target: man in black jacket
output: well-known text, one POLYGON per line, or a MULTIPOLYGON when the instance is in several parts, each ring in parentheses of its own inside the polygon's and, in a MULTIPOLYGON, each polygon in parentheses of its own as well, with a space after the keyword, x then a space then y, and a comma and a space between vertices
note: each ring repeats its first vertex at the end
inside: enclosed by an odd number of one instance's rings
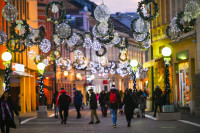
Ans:
POLYGON ((104 100, 105 101, 109 101, 109 106, 111 113, 111 115, 113 123, 113 128, 116 128, 117 115, 117 111, 121 105, 121 98, 119 92, 115 87, 115 85, 112 85, 111 90, 110 88, 110 92, 108 92, 104 100))
POLYGON ((100 121, 96 112, 97 106, 97 99, 95 93, 94 94, 93 89, 90 89, 89 91, 91 95, 90 98, 89 102, 90 102, 91 116, 91 122, 90 120, 89 124, 94 124, 94 115, 96 119, 95 125, 96 124, 100 123, 100 121))
POLYGON ((162 100, 162 96, 161 98, 162 94, 162 91, 158 85, 157 85, 155 90, 154 93, 155 105, 155 109, 153 117, 156 117, 157 108, 159 105, 160 111, 161 113, 162 111, 161 106, 162 100))

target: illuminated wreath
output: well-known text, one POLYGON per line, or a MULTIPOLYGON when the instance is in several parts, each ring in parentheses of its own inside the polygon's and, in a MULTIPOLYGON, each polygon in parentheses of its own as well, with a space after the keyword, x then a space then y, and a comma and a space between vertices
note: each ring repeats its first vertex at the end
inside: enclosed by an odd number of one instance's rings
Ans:
POLYGON ((37 65, 38 63, 42 62, 42 58, 43 59, 40 55, 38 62, 36 57, 33 58, 35 64, 37 65))
MULTIPOLYGON (((17 40, 25 40, 28 36, 30 33, 29 25, 27 24, 26 20, 22 20, 20 21, 24 23, 20 25, 23 26, 25 31, 25 33, 21 35, 20 36, 17 32, 16 34, 15 28, 18 26, 17 21, 13 23, 11 23, 10 29, 10 33, 12 37, 13 38, 17 40)), ((20 22, 19 20, 18 22, 20 22)))
POLYGON ((9 51, 12 52, 17 52, 21 53, 21 52, 25 51, 26 47, 26 46, 22 40, 15 40, 14 38, 10 38, 8 41, 6 46, 9 51), (15 44, 12 44, 12 42, 13 40, 14 42, 13 43, 15 44))
POLYGON ((107 34, 104 35, 100 33, 100 30, 99 32, 98 27, 101 23, 102 22, 97 22, 96 27, 95 25, 95 30, 97 33, 99 37, 96 37, 99 42, 102 43, 106 44, 111 42, 113 40, 114 34, 114 27, 111 21, 112 20, 108 20, 109 29, 107 33, 107 34))
POLYGON ((121 57, 122 53, 120 52, 119 56, 119 60, 123 62, 128 60, 128 54, 127 53, 123 53, 125 54, 125 59, 122 59, 121 57))
POLYGON ((176 22, 178 28, 184 33, 190 32, 193 28, 196 22, 196 19, 191 19, 191 20, 188 25, 189 26, 185 27, 183 26, 185 25, 181 24, 181 20, 184 16, 184 11, 180 11, 179 13, 178 11, 176 22))
POLYGON ((181 31, 179 30, 180 31, 176 31, 178 32, 177 36, 173 36, 169 35, 169 31, 171 27, 172 28, 169 24, 166 28, 166 35, 169 39, 174 40, 178 38, 179 37, 180 37, 181 32, 180 34, 181 31))
MULTIPOLYGON (((34 39, 34 41, 31 39, 29 39, 29 41, 31 45, 31 46, 36 45, 40 45, 40 44, 44 38, 44 36, 43 32, 39 29, 38 28, 39 32, 38 37, 34 39)), ((30 45, 29 46, 30 48, 30 45)))
POLYGON ((59 50, 55 50, 51 52, 50 56, 52 60, 56 60, 60 59, 62 55, 60 51, 59 50))
POLYGON ((114 47, 116 47, 122 50, 127 49, 129 44, 128 43, 128 39, 126 37, 124 41, 126 42, 124 42, 125 44, 126 45, 122 46, 123 40, 121 37, 121 42, 118 44, 114 45, 114 47))
POLYGON ((47 21, 51 21, 52 22, 57 23, 63 20, 66 16, 66 11, 64 7, 63 2, 57 1, 51 1, 53 2, 49 2, 46 6, 45 12, 47 19, 47 21), (49 13, 49 9, 51 6, 52 8, 55 3, 56 7, 58 5, 61 7, 59 9, 62 11, 58 11, 61 13, 58 18, 50 17, 49 13))
POLYGON ((107 50, 105 46, 101 46, 101 49, 98 51, 96 51, 96 55, 99 57, 100 57, 104 56, 107 52, 107 50), (103 52, 101 55, 99 52, 102 48, 103 52))
POLYGON ((158 4, 154 1, 156 0, 144 0, 138 3, 138 7, 137 11, 142 19, 149 22, 150 21, 152 21, 157 15, 159 8, 158 4), (154 14, 149 16, 144 16, 143 9, 142 5, 145 4, 146 5, 150 4, 153 3, 154 7, 154 14))

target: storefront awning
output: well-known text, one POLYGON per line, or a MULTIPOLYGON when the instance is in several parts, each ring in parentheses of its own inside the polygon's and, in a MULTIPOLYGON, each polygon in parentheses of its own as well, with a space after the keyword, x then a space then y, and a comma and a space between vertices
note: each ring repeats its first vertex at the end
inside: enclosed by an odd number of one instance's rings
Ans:
POLYGON ((12 75, 16 76, 29 77, 34 77, 34 76, 29 74, 25 72, 19 71, 14 71, 13 70, 12 75))

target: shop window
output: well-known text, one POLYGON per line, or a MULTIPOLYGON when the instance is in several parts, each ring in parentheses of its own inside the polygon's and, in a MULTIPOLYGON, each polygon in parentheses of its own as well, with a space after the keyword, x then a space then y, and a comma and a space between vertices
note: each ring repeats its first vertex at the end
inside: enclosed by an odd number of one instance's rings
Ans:
POLYGON ((189 81, 190 83, 189 74, 189 63, 187 62, 183 63, 180 63, 179 66, 179 81, 178 81, 179 86, 178 90, 179 88, 179 102, 181 107, 189 107, 190 105, 190 90, 189 81))

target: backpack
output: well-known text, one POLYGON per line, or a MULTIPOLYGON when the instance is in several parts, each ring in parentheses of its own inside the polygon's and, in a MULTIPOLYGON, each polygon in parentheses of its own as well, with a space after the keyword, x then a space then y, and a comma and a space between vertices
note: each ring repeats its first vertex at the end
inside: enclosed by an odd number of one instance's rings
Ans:
POLYGON ((110 92, 110 103, 111 103, 114 104, 112 103, 117 103, 117 96, 116 92, 110 92))

